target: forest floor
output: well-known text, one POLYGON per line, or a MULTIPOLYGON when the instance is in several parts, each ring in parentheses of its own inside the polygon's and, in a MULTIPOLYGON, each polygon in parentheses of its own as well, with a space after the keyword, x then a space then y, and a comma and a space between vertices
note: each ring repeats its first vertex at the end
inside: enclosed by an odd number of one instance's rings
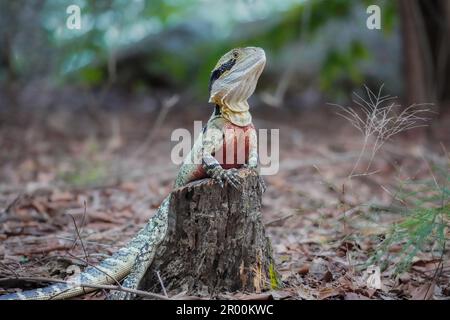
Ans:
MULTIPOLYGON (((274 249, 277 265, 283 284, 278 289, 260 294, 230 293, 221 298, 335 299, 450 299, 450 257, 448 249, 439 256, 433 243, 417 252, 409 269, 398 271, 402 250, 401 243, 390 246, 381 264, 381 288, 376 289, 367 285, 367 265, 392 226, 403 218, 402 207, 395 198, 396 191, 403 182, 432 179, 432 166, 443 166, 447 171, 450 159, 445 150, 450 150, 450 119, 435 121, 432 128, 433 136, 431 140, 423 135, 402 135, 387 143, 375 158, 370 170, 375 173, 347 179, 362 147, 362 137, 354 128, 331 112, 320 109, 300 112, 263 108, 253 114, 256 128, 280 128, 280 165, 278 174, 264 177, 269 188, 263 196, 263 216, 274 249)), ((186 128, 192 132, 194 120, 208 120, 203 108, 172 109, 162 126, 151 132, 157 114, 122 113, 106 112, 91 115, 54 112, 41 117, 24 113, 0 116, 0 165, 0 294, 13 291, 18 286, 33 287, 30 283, 13 279, 24 277, 49 277, 65 279, 75 266, 83 268, 86 262, 95 263, 120 248, 154 213, 160 203, 171 189, 178 167, 169 160, 172 146, 170 136, 174 128, 186 128)), ((96 292, 80 299, 104 299, 104 292, 96 292)), ((362 170, 368 162, 363 160, 357 170, 362 170)), ((450 231, 447 227, 444 232, 447 239, 450 231)))

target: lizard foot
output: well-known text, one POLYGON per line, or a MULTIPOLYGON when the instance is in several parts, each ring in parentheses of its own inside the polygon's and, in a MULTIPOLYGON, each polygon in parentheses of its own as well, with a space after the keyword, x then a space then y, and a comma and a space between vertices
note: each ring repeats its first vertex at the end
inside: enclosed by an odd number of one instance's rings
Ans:
POLYGON ((238 189, 240 188, 242 182, 242 178, 238 175, 238 170, 234 168, 230 169, 227 170, 223 169, 222 169, 212 176, 213 179, 217 181, 222 188, 223 188, 225 182, 229 184, 235 188, 238 189))

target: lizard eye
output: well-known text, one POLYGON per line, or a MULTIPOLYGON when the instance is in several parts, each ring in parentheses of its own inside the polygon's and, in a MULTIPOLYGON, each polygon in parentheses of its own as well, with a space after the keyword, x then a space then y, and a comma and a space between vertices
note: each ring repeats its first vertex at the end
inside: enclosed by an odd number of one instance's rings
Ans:
POLYGON ((233 51, 232 56, 233 54, 233 58, 237 59, 239 56, 239 52, 237 51, 233 51))

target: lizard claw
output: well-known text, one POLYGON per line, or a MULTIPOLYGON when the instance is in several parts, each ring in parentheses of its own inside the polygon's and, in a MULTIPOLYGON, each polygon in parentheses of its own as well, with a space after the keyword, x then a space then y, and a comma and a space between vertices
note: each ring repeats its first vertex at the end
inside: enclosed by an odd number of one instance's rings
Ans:
POLYGON ((222 189, 224 186, 224 185, 221 175, 215 175, 211 177, 221 186, 222 189))
POLYGON ((221 169, 220 171, 215 171, 218 172, 211 177, 223 188, 224 187, 224 183, 228 183, 229 184, 233 187, 237 189, 239 189, 242 182, 237 170, 237 169, 233 168, 228 170, 221 169))
POLYGON ((236 189, 239 189, 242 183, 241 178, 238 174, 238 173, 237 169, 233 168, 232 169, 226 170, 224 172, 223 176, 225 181, 231 185, 236 189))

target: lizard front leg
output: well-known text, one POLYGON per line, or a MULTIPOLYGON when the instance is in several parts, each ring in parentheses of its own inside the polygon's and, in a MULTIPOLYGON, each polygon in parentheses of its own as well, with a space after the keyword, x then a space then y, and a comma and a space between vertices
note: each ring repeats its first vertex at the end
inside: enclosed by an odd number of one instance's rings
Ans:
POLYGON ((246 164, 244 164, 244 167, 253 170, 258 174, 259 182, 261 189, 265 192, 267 188, 265 183, 262 177, 259 173, 258 166, 258 158, 257 137, 256 130, 252 129, 249 133, 249 155, 248 160, 246 164))
POLYGON ((207 129, 204 134, 202 148, 202 165, 207 175, 215 180, 223 187, 225 182, 237 189, 239 189, 242 182, 237 170, 234 168, 225 170, 213 155, 216 150, 220 149, 223 144, 223 132, 219 130, 209 130, 207 129))
POLYGON ((211 155, 204 155, 202 160, 202 164, 206 174, 218 182, 221 187, 224 187, 224 183, 226 182, 233 186, 234 188, 239 189, 242 181, 238 174, 238 170, 234 168, 226 170, 222 168, 222 167, 215 158, 211 155))

